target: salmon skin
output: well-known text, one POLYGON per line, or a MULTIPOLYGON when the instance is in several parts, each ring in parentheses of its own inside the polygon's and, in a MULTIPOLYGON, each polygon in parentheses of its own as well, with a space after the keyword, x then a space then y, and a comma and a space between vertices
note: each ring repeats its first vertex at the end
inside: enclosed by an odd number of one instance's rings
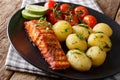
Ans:
POLYGON ((30 20, 32 21, 28 21, 24 23, 26 31, 29 37, 33 43, 37 46, 40 51, 40 52, 43 56, 47 62, 50 66, 51 69, 54 70, 60 70, 64 69, 69 68, 70 65, 68 61, 67 62, 67 58, 63 50, 62 49, 60 44, 55 34, 54 35, 54 31, 50 29, 46 29, 46 23, 45 25, 41 24, 43 25, 38 25, 37 27, 38 20, 30 20))

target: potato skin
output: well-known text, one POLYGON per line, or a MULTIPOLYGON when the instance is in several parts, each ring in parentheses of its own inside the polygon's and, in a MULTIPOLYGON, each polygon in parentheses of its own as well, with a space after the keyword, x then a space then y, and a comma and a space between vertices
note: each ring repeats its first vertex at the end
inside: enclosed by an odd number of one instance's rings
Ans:
POLYGON ((90 70, 90 69, 92 65, 91 60, 85 55, 86 54, 76 49, 72 49, 74 50, 69 50, 67 54, 67 58, 69 62, 71 65, 71 67, 75 69, 75 70, 82 71, 86 71, 90 70))
POLYGON ((108 36, 109 38, 111 36, 113 32, 111 28, 108 24, 104 23, 99 23, 96 25, 95 26, 93 29, 94 32, 102 32, 108 36))
POLYGON ((90 47, 87 51, 86 54, 89 58, 90 56, 91 62, 92 60, 92 65, 96 67, 97 67, 103 64, 106 58, 106 52, 101 49, 97 46, 92 46, 94 47, 90 47))
POLYGON ((86 39, 88 39, 89 35, 92 33, 92 29, 86 25, 84 24, 80 24, 78 25, 72 26, 73 30, 73 32, 79 34, 83 34, 83 37, 86 39))
POLYGON ((62 42, 63 41, 65 41, 67 36, 72 33, 72 28, 70 24, 66 21, 65 20, 62 20, 58 21, 58 22, 54 24, 52 28, 56 35, 58 39, 58 40, 62 42))
POLYGON ((79 49, 85 51, 87 48, 87 41, 86 43, 85 39, 81 39, 76 35, 78 34, 72 34, 68 35, 68 37, 66 39, 66 45, 68 48, 69 49, 79 49))
POLYGON ((91 46, 98 46, 102 49, 107 52, 108 51, 110 50, 112 45, 111 41, 109 37, 103 33, 94 33, 90 34, 90 35, 88 39, 88 45, 91 46))

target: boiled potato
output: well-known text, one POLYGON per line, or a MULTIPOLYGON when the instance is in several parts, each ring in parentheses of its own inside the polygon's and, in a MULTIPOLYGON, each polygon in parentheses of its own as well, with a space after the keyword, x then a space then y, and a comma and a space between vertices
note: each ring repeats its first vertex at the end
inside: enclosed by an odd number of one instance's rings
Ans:
POLYGON ((82 71, 86 71, 90 70, 90 69, 92 65, 91 60, 85 55, 86 54, 82 52, 79 50, 75 49, 73 50, 69 50, 67 53, 67 58, 72 68, 76 69, 74 70, 82 71))
POLYGON ((112 34, 113 33, 112 30, 108 24, 104 23, 99 23, 96 25, 95 26, 93 29, 94 32, 102 32, 106 34, 106 35, 110 37, 112 34))
POLYGON ((103 33, 94 33, 90 34, 90 35, 88 39, 88 45, 91 46, 98 46, 105 51, 109 51, 111 49, 111 45, 112 47, 111 41, 109 37, 103 33))
POLYGON ((68 37, 66 39, 66 45, 68 48, 69 49, 78 49, 83 50, 83 51, 87 49, 87 43, 83 37, 82 38, 82 34, 74 34, 76 33, 68 35, 68 37))
POLYGON ((83 34, 83 36, 86 40, 90 34, 91 34, 92 30, 91 28, 84 24, 80 24, 78 25, 72 26, 73 30, 74 33, 83 34))
POLYGON ((65 41, 67 36, 71 33, 72 33, 72 28, 70 24, 66 21, 64 20, 60 20, 62 21, 58 21, 58 22, 54 24, 52 28, 56 35, 59 41, 65 41))
POLYGON ((101 48, 97 46, 92 46, 94 47, 90 47, 86 53, 87 56, 90 57, 91 61, 92 61, 92 65, 96 67, 102 65, 104 62, 106 58, 106 52, 101 49, 101 48))

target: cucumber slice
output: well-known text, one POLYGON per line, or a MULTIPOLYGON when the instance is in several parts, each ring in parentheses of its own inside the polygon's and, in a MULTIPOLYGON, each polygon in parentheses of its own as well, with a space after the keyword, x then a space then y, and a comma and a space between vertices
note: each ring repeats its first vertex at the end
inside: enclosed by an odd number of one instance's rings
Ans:
POLYGON ((23 18, 30 20, 33 19, 38 19, 44 15, 42 15, 30 14, 28 11, 24 10, 22 10, 22 14, 23 18))
POLYGON ((26 5, 25 10, 27 10, 29 13, 39 15, 44 15, 45 13, 48 9, 48 8, 42 6, 36 5, 26 5))

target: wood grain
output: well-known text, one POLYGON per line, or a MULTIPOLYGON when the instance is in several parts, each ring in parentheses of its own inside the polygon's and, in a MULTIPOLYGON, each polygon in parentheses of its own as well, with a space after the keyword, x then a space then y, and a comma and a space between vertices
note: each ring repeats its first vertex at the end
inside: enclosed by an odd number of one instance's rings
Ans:
POLYGON ((6 58, 7 53, 9 46, 9 44, 6 31, 7 25, 9 21, 11 16, 13 16, 11 15, 15 13, 14 12, 18 10, 20 8, 21 4, 21 0, 14 0, 16 1, 10 0, 0 0, 0 80, 9 80, 9 79, 13 74, 14 72, 13 71, 5 70, 5 66, 4 66, 6 58))
POLYGON ((120 6, 119 4, 119 9, 116 16, 115 20, 120 26, 120 6))
POLYGON ((13 73, 15 74, 9 79, 12 80, 50 80, 50 79, 42 76, 31 74, 18 72, 13 73))
POLYGON ((9 80, 14 73, 14 72, 9 70, 5 70, 5 69, 5 67, 3 67, 0 69, 3 71, 0 71, 0 80, 9 80), (4 68, 3 70, 2 68, 3 68, 4 68))
POLYGON ((120 0, 97 0, 97 2, 105 14, 106 15, 113 19, 115 19, 116 14, 120 3, 120 0))

